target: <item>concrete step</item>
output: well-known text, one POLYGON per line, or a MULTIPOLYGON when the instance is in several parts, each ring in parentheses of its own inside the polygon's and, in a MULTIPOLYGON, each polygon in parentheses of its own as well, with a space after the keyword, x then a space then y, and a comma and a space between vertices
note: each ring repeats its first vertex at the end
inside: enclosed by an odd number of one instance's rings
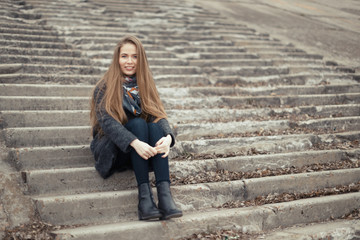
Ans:
POLYGON ((202 53, 191 55, 186 59, 192 60, 195 59, 200 59, 204 60, 211 59, 215 59, 219 60, 226 59, 258 59, 259 57, 255 54, 248 53, 244 53, 240 52, 241 53, 233 53, 224 55, 223 53, 202 53))
POLYGON ((107 68, 103 67, 94 67, 90 65, 90 64, 86 66, 69 64, 64 65, 54 64, 40 64, 42 65, 37 64, 27 63, 23 64, 0 64, 0 73, 6 74, 13 73, 20 73, 27 74, 25 73, 40 74, 45 72, 48 74, 63 74, 86 75, 101 75, 106 72, 107 68), (16 67, 15 71, 9 66, 14 66, 16 67), (2 68, 6 72, 1 71, 2 68))
POLYGON ((67 44, 64 42, 56 42, 38 41, 34 41, 20 40, 14 39, 8 40, 4 39, 0 39, 0 42, 1 46, 7 46, 23 48, 49 48, 53 50, 54 49, 71 49, 71 46, 67 44))
MULTIPOLYGON (((85 59, 82 57, 57 56, 46 56, 26 55, 8 54, 4 54, 0 60, 0 64, 6 64, 10 62, 15 63, 45 64, 70 65, 80 65, 89 66, 95 63, 97 67, 107 67, 111 64, 111 59, 92 59, 92 63, 90 63, 89 59, 85 59)), ((172 57, 168 58, 149 57, 148 60, 151 66, 159 66, 157 65, 166 66, 181 66, 188 65, 188 61, 181 59, 177 59, 172 57)))
MULTIPOLYGON (((94 160, 88 157, 86 160, 85 155, 80 163, 76 161, 75 155, 72 162, 60 163, 55 166, 57 160, 53 159, 45 160, 40 163, 33 163, 29 160, 23 161, 24 165, 21 164, 23 181, 27 184, 27 194, 34 195, 65 195, 83 193, 88 193, 102 191, 118 191, 136 187, 136 180, 132 171, 128 171, 114 174, 106 180, 102 179, 96 171, 94 167, 94 160), (28 166, 36 167, 36 165, 46 169, 31 169, 25 170, 23 167, 28 166), (49 167, 41 164, 49 162, 49 167)), ((172 176, 176 178, 181 178, 195 176, 204 172, 224 170, 234 172, 240 171, 243 172, 256 171, 259 169, 269 169, 290 168, 295 166, 302 167, 306 165, 328 164, 350 159, 356 160, 360 153, 358 148, 353 150, 302 151, 296 152, 249 156, 239 156, 230 158, 184 161, 174 161, 170 160, 170 167, 172 176)), ((154 179, 153 173, 149 178, 154 179)))
MULTIPOLYGON (((84 54, 90 58, 96 58, 94 59, 100 58, 109 59, 109 56, 112 56, 113 51, 106 52, 102 50, 100 51, 86 51, 84 54)), ((154 50, 156 51, 149 51, 146 53, 148 57, 153 58, 174 58, 176 57, 173 53, 159 50, 160 51, 154 50)))
POLYGON ((219 122, 209 123, 177 124, 175 130, 177 140, 184 140, 199 139, 203 137, 208 137, 212 136, 215 138, 220 135, 225 136, 233 134, 242 134, 261 131, 284 131, 292 129, 296 126, 305 129, 311 129, 315 131, 320 130, 325 130, 330 132, 337 131, 355 131, 360 129, 360 117, 356 116, 352 117, 329 118, 295 122, 287 120, 282 120, 254 121, 252 120, 240 122, 236 121, 223 123, 219 122))
POLYGON ((3 133, 5 136, 5 142, 6 146, 11 147, 17 147, 46 146, 69 145, 77 145, 89 143, 92 140, 91 129, 89 126, 70 126, 68 127, 45 127, 33 128, 35 127, 27 128, 7 128, 3 133))
POLYGON ((267 59, 270 58, 279 58, 283 57, 290 58, 295 58, 312 59, 316 59, 320 60, 324 58, 322 57, 324 56, 316 54, 300 53, 278 53, 274 52, 272 53, 258 53, 258 56, 261 58, 267 59))
POLYGON ((47 31, 52 31, 56 32, 51 26, 41 25, 26 23, 25 22, 19 23, 6 23, 0 22, 0 25, 2 29, 17 29, 22 30, 20 29, 26 30, 30 30, 30 29, 34 30, 47 31))
POLYGON ((35 48, 28 48, 8 47, 1 47, 0 49, 0 53, 6 55, 24 55, 51 56, 58 56, 77 57, 81 57, 81 52, 77 50, 71 49, 59 49, 35 48))
POLYGON ((212 80, 216 85, 225 86, 232 86, 236 85, 241 86, 265 86, 288 85, 316 85, 339 84, 339 85, 346 84, 359 84, 359 76, 355 74, 333 73, 321 73, 323 74, 313 73, 304 72, 302 73, 291 74, 276 76, 272 75, 268 76, 250 77, 232 76, 219 76, 212 80))
MULTIPOLYGON (((216 108, 221 107, 238 108, 240 109, 252 107, 297 107, 301 106, 314 105, 315 102, 317 106, 323 105, 356 104, 360 103, 360 93, 346 93, 341 94, 328 94, 308 95, 286 96, 255 96, 243 97, 235 96, 223 97, 217 96, 213 97, 199 98, 189 97, 180 101, 177 99, 162 99, 166 109, 193 109, 194 107, 199 108, 216 108)), ((59 97, 7 96, 0 96, 0 109, 3 110, 80 110, 89 109, 90 99, 89 97, 59 97)))
POLYGON ((286 46, 285 44, 277 40, 267 40, 269 41, 263 40, 256 40, 248 39, 250 40, 245 39, 245 40, 240 39, 236 39, 236 40, 233 39, 231 40, 235 46, 242 47, 246 47, 251 46, 249 47, 256 46, 273 46, 282 47, 286 46))
MULTIPOLYGON (((95 84, 101 79, 102 75, 85 75, 63 74, 35 74, 30 73, 26 74, 18 73, 13 74, 0 74, 0 83, 30 84, 48 83, 67 84, 75 84, 73 83, 90 85, 91 84, 95 84)), ((211 83, 208 77, 202 74, 168 74, 164 75, 160 75, 154 76, 154 80, 155 80, 158 87, 176 87, 199 86, 210 85, 211 83)))
MULTIPOLYGON (((254 120, 268 120, 274 118, 290 119, 294 115, 309 119, 312 118, 346 117, 357 116, 360 111, 360 104, 348 104, 346 105, 328 105, 315 107, 311 106, 288 108, 284 108, 272 109, 268 108, 262 109, 225 109, 221 108, 205 109, 196 109, 197 114, 194 116, 194 110, 168 110, 167 112, 169 121, 174 124, 201 122, 224 122, 254 120)), ((30 127, 73 126, 90 126, 89 114, 89 110, 65 110, 21 111, 0 111, 1 128, 30 127)))
POLYGON ((215 231, 220 228, 225 229, 235 229, 250 230, 253 232, 258 232, 272 229, 280 227, 292 226, 296 224, 309 223, 316 221, 324 221, 332 217, 337 218, 342 216, 345 212, 349 212, 359 207, 360 193, 352 193, 339 196, 331 196, 308 199, 304 199, 290 202, 266 205, 262 206, 236 209, 216 210, 208 212, 198 212, 186 215, 181 218, 165 222, 162 221, 158 222, 131 222, 82 227, 73 229, 64 229, 55 232, 59 239, 70 239, 74 237, 78 239, 127 239, 129 235, 134 239, 175 239, 183 237, 188 237, 195 233, 203 232, 205 228, 209 231, 215 231), (328 206, 326 211, 323 210, 325 205, 328 206))
POLYGON ((298 65, 302 65, 311 67, 312 66, 322 66, 324 65, 323 61, 317 60, 299 59, 287 58, 280 58, 278 59, 248 59, 244 60, 240 59, 233 59, 229 60, 225 59, 218 60, 214 59, 205 59, 207 60, 201 59, 189 60, 189 64, 197 66, 206 67, 228 67, 232 66, 236 67, 245 66, 277 66, 298 65))
POLYGON ((1 96, 42 96, 49 96, 56 97, 54 96, 69 97, 87 97, 91 96, 91 93, 94 88, 94 85, 71 85, 49 84, 13 84, 1 84, 1 96))
POLYGON ((360 132, 354 131, 351 132, 347 132, 328 134, 296 134, 288 135, 266 136, 243 137, 210 139, 203 139, 188 141, 182 141, 177 143, 171 152, 173 156, 183 156, 189 153, 202 155, 205 154, 236 154, 245 153, 252 149, 256 149, 258 152, 283 153, 295 151, 303 151, 307 149, 312 149, 314 145, 321 144, 327 145, 332 143, 336 143, 337 139, 340 138, 347 139, 352 141, 358 137, 360 132))
POLYGON ((239 76, 246 77, 269 76, 273 75, 273 76, 293 74, 305 72, 310 72, 308 73, 314 72, 319 73, 319 72, 323 73, 335 71, 337 70, 329 67, 319 66, 303 66, 285 66, 281 67, 277 66, 273 67, 272 66, 260 67, 256 66, 252 67, 245 66, 247 67, 240 66, 242 67, 213 67, 207 70, 213 75, 216 76, 239 76))
MULTIPOLYGON (((260 131, 282 131, 289 130, 297 126, 304 129, 323 130, 330 132, 343 131, 350 131, 360 129, 360 117, 350 117, 332 118, 311 120, 298 122, 294 122, 286 120, 264 121, 258 122, 254 121, 215 123, 176 124, 175 133, 178 140, 182 140, 187 141, 200 138, 213 136, 215 138, 220 135, 225 136, 233 134, 242 134, 260 131)), ((91 139, 91 128, 88 126, 58 126, 56 127, 40 127, 18 128, 7 128, 4 132, 6 146, 11 147, 40 146, 73 145, 90 143, 91 139)))
POLYGON ((97 75, 86 75, 64 74, 48 74, 44 73, 40 74, 24 73, 17 73, 13 74, 0 74, 0 83, 4 83, 27 84, 31 83, 31 84, 35 83, 40 84, 48 83, 55 84, 53 83, 62 84, 73 84, 75 83, 80 84, 84 84, 88 85, 91 84, 95 84, 101 77, 100 75, 96 76, 97 75))
POLYGON ((342 116, 358 116, 359 110, 359 104, 348 104, 346 105, 335 105, 313 106, 303 106, 292 108, 261 108, 239 109, 209 108, 197 110, 198 114, 193 114, 193 110, 168 110, 167 113, 169 117, 169 121, 175 124, 175 123, 210 122, 218 122, 241 121, 253 119, 259 119, 266 120, 274 118, 283 118, 288 119, 292 116, 303 116, 311 118, 318 118, 335 117, 337 112, 342 116))
POLYGON ((258 239, 277 240, 286 240, 290 239, 294 240, 309 239, 323 239, 329 237, 340 239, 355 239, 359 238, 360 222, 359 220, 342 220, 327 221, 318 223, 295 225, 297 226, 290 227, 283 229, 275 229, 266 233, 261 235, 258 239))
POLYGON ((32 41, 51 42, 60 43, 65 42, 64 39, 58 36, 51 36, 33 35, 28 35, 9 33, 2 33, 1 35, 3 40, 20 41, 32 41))
POLYGON ((316 104, 317 106, 324 105, 351 104, 355 104, 359 103, 360 97, 360 93, 350 93, 346 94, 326 94, 308 95, 286 96, 248 96, 243 97, 237 96, 221 97, 191 98, 187 98, 180 102, 176 99, 163 99, 163 103, 167 109, 187 109, 196 107, 197 108, 211 108, 222 107, 242 109, 252 107, 252 108, 261 107, 292 107, 307 106, 316 104))
POLYGON ((0 109, 3 110, 80 110, 89 109, 90 103, 90 97, 35 97, 30 96, 25 97, 23 96, 12 96, 2 97, 1 95, 0 100, 1 98, 0 109))
MULTIPOLYGON (((149 57, 148 60, 150 66, 191 66, 188 62, 187 60, 171 57, 171 58, 149 57)), ((107 67, 111 64, 111 59, 92 59, 92 62, 98 66, 102 66, 107 67)))
POLYGON ((28 29, 24 27, 25 28, 15 28, 8 26, 2 26, 0 30, 0 34, 14 34, 27 35, 46 36, 58 36, 58 35, 57 31, 52 30, 48 29, 42 30, 44 29, 28 29))
MULTIPOLYGON (((344 85, 319 85, 289 86, 266 87, 268 86, 253 88, 255 87, 214 87, 210 86, 206 87, 197 87, 177 88, 159 87, 158 89, 159 93, 162 98, 177 98, 175 99, 193 97, 216 96, 243 96, 288 95, 325 94, 348 93, 356 93, 360 92, 360 84, 346 84, 344 85)), ((48 84, 1 84, 2 96, 45 96, 54 97, 58 96, 79 97, 90 97, 94 87, 93 85, 70 85, 48 84)), ((15 68, 18 64, 10 65, 15 68)))
MULTIPOLYGON (((245 156, 241 156, 223 159, 218 159, 206 160, 195 162, 191 165, 186 162, 173 162, 177 166, 176 175, 181 176, 186 175, 189 171, 193 174, 199 173, 203 171, 222 169, 233 171, 251 171, 257 168, 277 168, 295 166, 300 166, 321 163, 325 161, 332 162, 341 159, 341 160, 351 158, 356 159, 360 153, 354 152, 345 152, 337 150, 315 151, 307 150, 307 152, 294 152, 279 154, 263 155, 245 156)), ((44 147, 20 148, 12 149, 9 154, 8 160, 13 163, 16 168, 20 170, 49 169, 56 168, 87 167, 91 167, 95 164, 93 158, 88 145, 44 147)), ((174 167, 170 168, 174 171, 174 167)))
POLYGON ((89 144, 85 145, 67 146, 55 146, 23 148, 9 149, 8 159, 16 169, 35 169, 68 168, 74 168, 88 166, 94 166, 94 159, 89 147, 89 144))
POLYGON ((292 53, 305 53, 305 51, 301 49, 297 48, 293 45, 291 44, 286 45, 281 47, 277 46, 271 46, 263 45, 265 46, 257 45, 247 46, 246 49, 247 51, 252 52, 276 52, 274 51, 287 53, 291 52, 292 53))
POLYGON ((89 66, 91 65, 90 60, 79 57, 69 57, 65 56, 61 57, 57 56, 48 56, 24 55, 4 54, 6 55, 2 55, 2 57, 0 60, 0 64, 3 64, 11 62, 11 63, 32 64, 44 64, 48 64, 69 65, 78 65, 89 66))

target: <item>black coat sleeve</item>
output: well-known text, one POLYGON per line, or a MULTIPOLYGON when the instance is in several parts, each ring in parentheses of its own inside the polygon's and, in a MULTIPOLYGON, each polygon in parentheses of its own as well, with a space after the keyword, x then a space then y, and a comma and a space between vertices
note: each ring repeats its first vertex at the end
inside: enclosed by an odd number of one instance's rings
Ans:
POLYGON ((126 153, 130 151, 131 149, 130 143, 138 138, 123 126, 123 125, 108 114, 104 108, 100 106, 101 101, 104 95, 104 90, 101 90, 97 87, 94 92, 94 96, 96 107, 96 116, 100 126, 103 131, 110 139, 113 142, 118 146, 120 150, 126 153))

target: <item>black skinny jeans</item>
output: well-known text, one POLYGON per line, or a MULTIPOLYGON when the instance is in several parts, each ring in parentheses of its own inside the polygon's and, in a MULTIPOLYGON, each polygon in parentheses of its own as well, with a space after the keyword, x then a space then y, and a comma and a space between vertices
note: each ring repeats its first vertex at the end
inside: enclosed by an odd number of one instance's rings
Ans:
MULTIPOLYGON (((131 149, 130 155, 132 166, 136 176, 137 184, 139 185, 143 183, 149 183, 149 173, 150 165, 154 172, 157 183, 164 181, 168 181, 170 184, 168 157, 163 158, 162 155, 164 154, 158 154, 146 160, 139 156, 135 149, 131 149)), ((156 143, 159 139, 163 137, 163 131, 161 127, 156 123, 148 123, 144 120, 140 118, 135 118, 128 121, 125 125, 126 128, 136 136, 139 140, 147 143, 151 146, 154 147, 156 143)))

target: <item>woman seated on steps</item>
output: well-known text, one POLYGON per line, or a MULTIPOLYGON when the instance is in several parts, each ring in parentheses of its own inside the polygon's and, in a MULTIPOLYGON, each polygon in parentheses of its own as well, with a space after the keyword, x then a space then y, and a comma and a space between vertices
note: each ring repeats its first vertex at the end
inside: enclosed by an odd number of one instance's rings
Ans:
POLYGON ((134 170, 138 186, 138 215, 140 220, 146 220, 158 218, 163 220, 182 216, 182 211, 178 210, 172 198, 170 187, 168 156, 170 149, 175 143, 175 139, 168 122, 166 114, 155 85, 148 63, 144 48, 140 40, 133 36, 127 36, 118 43, 114 52, 112 62, 101 80, 97 83, 93 93, 90 116, 93 129, 93 139, 90 147, 95 159, 95 167, 102 177, 106 178, 116 171, 122 171, 130 168, 134 170), (158 207, 154 202, 149 180, 149 171, 154 171, 155 175, 158 198, 158 207))

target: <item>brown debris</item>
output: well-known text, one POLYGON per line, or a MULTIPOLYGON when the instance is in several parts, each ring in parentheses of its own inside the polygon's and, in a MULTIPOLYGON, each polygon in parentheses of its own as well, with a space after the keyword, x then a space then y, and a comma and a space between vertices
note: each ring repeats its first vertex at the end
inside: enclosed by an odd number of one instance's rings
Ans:
POLYGON ((55 230, 60 229, 60 227, 39 221, 35 221, 27 224, 23 224, 19 226, 12 229, 7 229, 5 232, 4 240, 51 240, 55 238, 51 234, 51 232, 55 230))
POLYGON ((261 235, 259 234, 253 234, 243 233, 242 231, 238 230, 227 230, 221 229, 223 230, 217 230, 219 231, 209 233, 205 232, 191 235, 190 237, 181 238, 180 240, 192 240, 196 239, 201 240, 231 240, 229 239, 238 240, 249 240, 254 239, 259 236, 261 235))
POLYGON ((245 201, 230 201, 223 204, 220 208, 237 208, 254 206, 258 206, 268 204, 286 202, 307 198, 312 198, 316 197, 334 195, 360 191, 360 182, 353 184, 348 185, 344 186, 339 186, 331 188, 327 188, 313 191, 306 193, 284 193, 280 194, 274 193, 263 196, 259 196, 254 199, 245 201))
MULTIPOLYGON (((194 160, 209 159, 224 158, 240 156, 248 156, 257 155, 272 154, 272 152, 266 151, 260 151, 255 148, 252 148, 245 152, 229 152, 225 154, 207 153, 209 154, 197 154, 189 152, 186 152, 171 159, 174 160, 194 160)), ((360 141, 358 140, 352 140, 342 139, 341 141, 329 143, 322 142, 320 143, 314 143, 312 147, 309 149, 314 150, 332 150, 337 149, 344 150, 348 150, 360 147, 360 141)))
POLYGON ((318 164, 314 164, 308 165, 301 167, 295 167, 293 166, 285 168, 269 169, 270 168, 262 169, 256 169, 255 171, 243 172, 235 172, 222 169, 215 171, 200 172, 195 175, 191 175, 184 177, 179 177, 175 175, 171 174, 171 181, 173 185, 194 184, 201 183, 218 182, 240 180, 245 179, 265 177, 272 176, 276 176, 309 172, 314 172, 334 170, 341 169, 358 168, 360 165, 360 160, 354 162, 349 160, 344 160, 342 161, 334 162, 318 164))
MULTIPOLYGON (((266 130, 262 129, 258 131, 253 132, 239 133, 233 133, 225 134, 221 133, 216 135, 213 135, 201 136, 196 139, 206 139, 223 138, 227 138, 246 137, 267 136, 287 135, 300 134, 327 134, 337 132, 335 133, 345 132, 345 130, 339 130, 335 131, 334 129, 315 129, 317 130, 301 127, 292 127, 292 128, 281 130, 273 131, 275 130, 266 130)), ((295 125, 297 123, 291 123, 295 125)))
MULTIPOLYGON (((265 239, 264 237, 264 233, 245 233, 240 230, 234 229, 227 230, 223 229, 213 232, 206 232, 194 234, 188 237, 182 238, 179 240, 228 240, 233 239, 242 240, 246 240, 265 239)), ((360 209, 354 209, 353 211, 340 217, 339 219, 353 220, 360 219, 360 209)), ((328 220, 333 220, 337 220, 333 218, 328 220)))

